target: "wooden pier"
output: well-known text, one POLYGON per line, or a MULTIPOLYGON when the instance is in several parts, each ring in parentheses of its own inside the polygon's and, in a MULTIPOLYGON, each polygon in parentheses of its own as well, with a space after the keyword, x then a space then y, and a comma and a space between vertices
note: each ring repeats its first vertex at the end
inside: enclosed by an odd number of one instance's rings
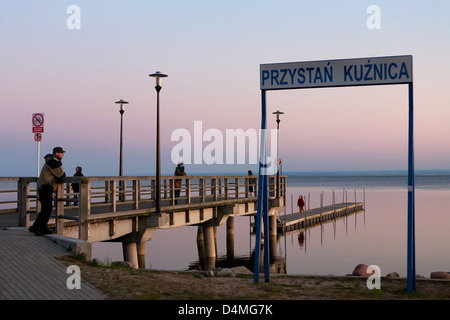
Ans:
POLYGON ((278 216, 277 227, 278 232, 286 232, 316 225, 326 221, 347 215, 364 209, 364 202, 346 202, 342 203, 337 203, 307 210, 300 214, 300 212, 278 216))
MULTIPOLYGON (((152 237, 156 229, 168 229, 186 226, 197 227, 204 241, 204 256, 213 264, 216 258, 216 243, 215 230, 218 226, 227 224, 227 240, 234 235, 234 218, 241 216, 253 216, 257 214, 258 176, 182 176, 181 188, 175 189, 174 181, 181 178, 173 176, 162 177, 161 190, 157 189, 156 176, 112 176, 110 177, 65 177, 58 185, 54 198, 54 213, 48 224, 49 228, 54 226, 58 241, 67 241, 80 247, 89 258, 91 242, 114 241, 122 243, 124 259, 136 267, 144 265, 145 245, 152 237), (157 192, 161 195, 161 210, 157 212, 155 202, 157 192), (73 183, 80 184, 79 192, 73 192, 72 187, 73 183), (175 190, 180 190, 180 197, 176 196, 175 190)), ((0 216, 6 214, 14 217, 4 222, 0 220, 0 227, 30 227, 40 210, 36 188, 37 177, 0 177, 0 181, 9 187, 0 186, 0 216)), ((286 186, 287 176, 280 176, 279 197, 276 196, 276 176, 270 176, 268 181, 270 225, 276 234, 276 213, 285 210, 286 186)))

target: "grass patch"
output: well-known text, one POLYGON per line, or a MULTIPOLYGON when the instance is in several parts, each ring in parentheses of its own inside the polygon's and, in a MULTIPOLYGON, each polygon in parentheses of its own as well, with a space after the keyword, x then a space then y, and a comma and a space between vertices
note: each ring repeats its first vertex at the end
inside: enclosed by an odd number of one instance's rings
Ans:
POLYGON ((109 299, 118 300, 241 300, 249 299, 254 300, 324 299, 343 300, 435 300, 450 299, 450 281, 417 281, 417 290, 410 293, 406 291, 406 279, 387 280, 382 278, 381 289, 368 289, 366 285, 366 279, 341 277, 289 276, 291 277, 277 276, 271 277, 270 282, 253 283, 253 274, 239 275, 231 277, 225 275, 205 276, 198 272, 186 272, 160 271, 133 269, 112 266, 111 260, 86 262, 73 256, 67 256, 58 260, 67 265, 76 264, 80 266, 82 278, 98 288, 106 294, 109 299))

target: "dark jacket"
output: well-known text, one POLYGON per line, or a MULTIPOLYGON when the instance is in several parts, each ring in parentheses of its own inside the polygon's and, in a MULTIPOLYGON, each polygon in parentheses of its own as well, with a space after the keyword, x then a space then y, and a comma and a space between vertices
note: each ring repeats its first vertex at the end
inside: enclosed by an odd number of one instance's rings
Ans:
POLYGON ((46 162, 45 163, 41 170, 40 176, 39 176, 37 185, 38 189, 41 189, 43 185, 47 184, 52 186, 54 191, 56 190, 57 184, 61 178, 65 177, 66 175, 62 166, 62 162, 61 162, 60 158, 55 155, 51 154, 47 154, 44 158, 46 162))
MULTIPOLYGON (((79 185, 80 187, 79 183, 72 183, 71 185, 74 192, 79 192, 79 185)), ((82 176, 80 177, 84 176, 82 172, 81 174, 81 171, 77 171, 73 176, 75 177, 78 176, 82 176)))
MULTIPOLYGON (((184 170, 184 167, 181 167, 177 166, 174 173, 175 176, 186 176, 186 174, 184 170)), ((181 179, 175 179, 174 184, 175 182, 175 188, 181 188, 181 179)))

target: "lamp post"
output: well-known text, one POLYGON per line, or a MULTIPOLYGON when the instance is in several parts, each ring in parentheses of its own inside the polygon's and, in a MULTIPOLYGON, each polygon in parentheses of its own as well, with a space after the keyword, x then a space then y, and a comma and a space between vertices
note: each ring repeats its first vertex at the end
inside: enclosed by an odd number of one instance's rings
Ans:
MULTIPOLYGON (((115 102, 116 104, 120 104, 120 109, 119 111, 121 116, 120 133, 120 150, 119 171, 119 176, 123 176, 123 123, 124 105, 129 103, 127 102, 122 99, 120 100, 115 102)), ((119 183, 120 186, 120 190, 123 191, 124 185, 122 179, 119 183)), ((123 201, 125 197, 122 193, 119 198, 123 201)))
POLYGON ((280 188, 280 180, 279 173, 280 175, 279 168, 280 170, 279 146, 279 131, 280 115, 285 113, 278 110, 277 111, 272 113, 276 115, 277 129, 277 175, 276 180, 277 185, 276 192, 276 198, 279 198, 280 194, 279 190, 280 188))
POLYGON ((121 100, 115 102, 116 104, 120 104, 120 109, 119 111, 121 116, 120 133, 120 152, 119 171, 119 176, 122 176, 123 174, 123 120, 124 108, 124 104, 128 104, 128 102, 121 99, 121 100))
POLYGON ((156 213, 161 213, 161 178, 160 155, 160 122, 159 93, 162 87, 161 84, 161 78, 168 76, 158 71, 148 76, 156 78, 156 84, 155 88, 157 93, 157 126, 156 149, 156 197, 155 201, 156 209, 156 213))

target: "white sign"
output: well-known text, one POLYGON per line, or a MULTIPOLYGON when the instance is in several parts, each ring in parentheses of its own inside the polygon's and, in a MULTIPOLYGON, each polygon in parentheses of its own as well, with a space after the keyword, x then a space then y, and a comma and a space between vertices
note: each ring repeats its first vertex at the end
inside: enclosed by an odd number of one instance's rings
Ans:
POLYGON ((260 64, 260 89, 263 90, 328 87, 370 85, 397 84, 412 83, 412 55, 400 56, 364 58, 350 59, 284 63, 264 64, 260 64))
POLYGON ((44 113, 33 113, 32 116, 32 132, 35 133, 43 133, 44 131, 44 113))

